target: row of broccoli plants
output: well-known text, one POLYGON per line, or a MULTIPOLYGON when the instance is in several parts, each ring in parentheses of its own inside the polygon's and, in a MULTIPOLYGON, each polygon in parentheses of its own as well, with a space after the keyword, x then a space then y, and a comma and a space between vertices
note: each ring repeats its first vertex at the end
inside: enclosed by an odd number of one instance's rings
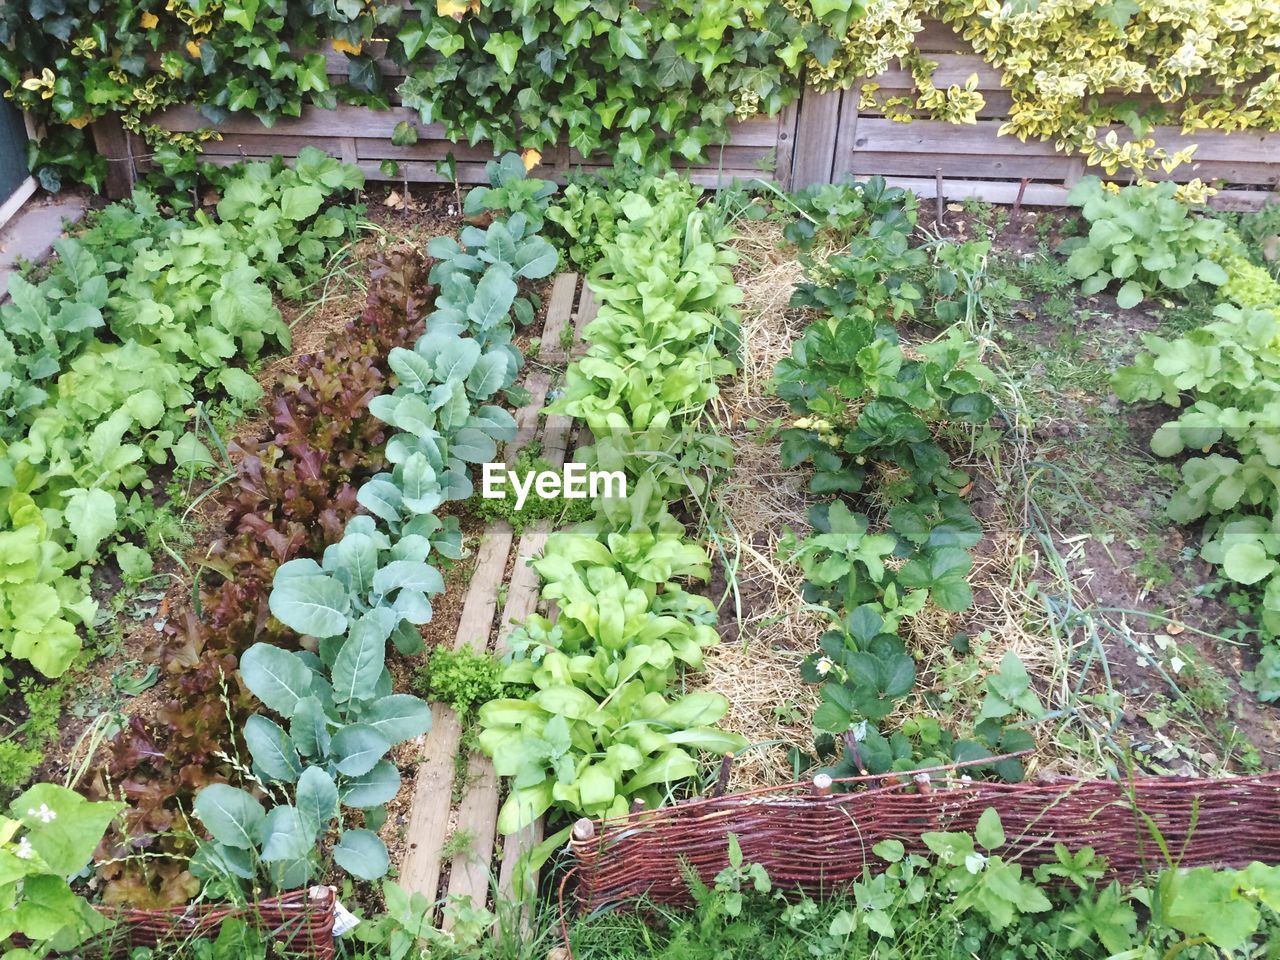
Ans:
POLYGON ((200 211, 191 221, 166 217, 146 190, 95 215, 90 229, 54 244, 58 256, 38 283, 16 274, 9 279, 10 302, 0 308, 0 628, 0 655, 27 661, 47 678, 62 675, 82 648, 78 628, 91 626, 97 612, 85 571, 110 547, 125 577, 137 579, 151 572, 148 531, 153 513, 151 476, 155 469, 214 462, 190 428, 196 398, 223 398, 240 408, 257 402, 262 388, 239 363, 254 364, 270 344, 289 347, 289 331, 272 301, 273 290, 296 297, 349 233, 354 211, 323 208, 326 202, 363 185, 362 174, 315 150, 303 150, 293 170, 278 164, 251 164, 223 180, 215 219, 200 211))
MULTIPOLYGON (((717 394, 716 378, 735 369, 724 349, 736 336, 738 292, 729 268, 735 259, 714 207, 699 208, 696 189, 672 176, 618 197, 616 227, 588 280, 601 305, 597 317, 586 329, 587 353, 568 367, 564 391, 546 410, 579 419, 591 430, 595 444, 577 453, 590 469, 622 470, 628 480, 626 497, 596 498, 593 519, 549 537, 542 557, 532 562, 542 581, 541 596, 560 607, 556 622, 535 613, 513 631, 502 680, 528 690, 524 698, 491 700, 479 709, 480 743, 511 786, 497 823, 504 834, 519 830, 552 809, 569 816, 622 816, 636 799, 657 807, 683 779, 697 775, 699 751, 719 753, 742 748, 743 740, 713 727, 729 706, 719 693, 676 694, 683 671, 700 669, 703 649, 717 641, 715 606, 707 597, 685 591, 683 581, 708 579, 711 561, 671 508, 692 505, 707 491, 707 449, 728 460, 722 442, 698 429, 705 404, 717 394)), ((563 830, 542 846, 545 851, 563 838, 563 830)))
POLYGON ((1068 262, 1078 276, 1088 268, 1094 291, 1119 281, 1118 303, 1128 306, 1139 294, 1193 295, 1197 287, 1211 291, 1217 300, 1212 321, 1172 339, 1147 333, 1133 365, 1117 370, 1112 383, 1122 401, 1161 401, 1182 411, 1155 431, 1149 445, 1158 457, 1178 457, 1191 453, 1180 465, 1180 482, 1168 505, 1169 517, 1181 523, 1205 522, 1201 557, 1219 568, 1223 579, 1248 596, 1264 643, 1260 663, 1244 681, 1267 702, 1280 699, 1280 405, 1274 397, 1280 378, 1280 285, 1262 263, 1251 260, 1242 237, 1222 220, 1199 216, 1174 198, 1168 186, 1111 191, 1089 178, 1075 188, 1089 232, 1077 242, 1068 262))
MULTIPOLYGON (((779 543, 779 556, 804 572, 803 599, 828 617, 831 625, 800 669, 805 680, 819 685, 820 704, 813 716, 818 758, 833 776, 850 776, 952 761, 976 760, 1031 747, 1032 736, 1005 723, 1019 713, 1035 716, 1042 710, 1021 662, 1011 654, 986 681, 986 695, 968 739, 930 723, 914 723, 915 738, 900 730, 888 735, 879 727, 916 687, 917 665, 906 643, 910 621, 929 606, 959 614, 973 606, 969 577, 981 530, 965 498, 971 479, 953 464, 946 444, 968 425, 985 424, 994 412, 995 375, 982 363, 982 349, 958 323, 931 340, 907 346, 899 340, 898 322, 914 317, 923 300, 921 286, 903 280, 900 266, 918 266, 907 255, 915 218, 913 197, 876 183, 835 186, 848 209, 858 211, 858 229, 843 252, 820 263, 806 261, 809 280, 796 288, 791 303, 818 314, 774 371, 771 388, 799 417, 781 433, 783 466, 811 468, 810 491, 830 499, 810 507, 811 532, 802 536, 788 529, 779 543)), ((1022 775, 1019 762, 997 762, 997 773, 1013 780, 1022 775)), ((794 236, 805 242, 812 230, 794 236)))
MULTIPOLYGON (((389 870, 389 854, 376 832, 401 784, 399 772, 387 756, 392 746, 428 731, 432 717, 427 703, 411 695, 394 693, 385 660, 388 639, 405 655, 422 650, 420 627, 432 617, 431 598, 444 590, 443 576, 429 561, 435 555, 457 559, 463 554, 457 518, 439 516, 443 504, 471 496, 470 465, 493 460, 499 443, 516 439, 514 416, 491 401, 512 385, 523 360, 512 340, 515 321, 533 319, 534 303, 520 295, 519 282, 541 279, 555 271, 559 256, 536 232, 542 218, 523 210, 504 216, 501 194, 479 191, 495 216, 486 228, 467 226, 458 241, 441 236, 427 246, 435 261, 429 277, 438 292, 424 332, 411 349, 394 347, 386 357, 399 385, 369 400, 369 411, 392 428, 384 455, 392 469, 374 474, 357 491, 356 500, 367 512, 348 521, 340 539, 325 548, 320 562, 306 557, 291 559, 276 570, 269 599, 271 614, 306 640, 302 650, 264 641, 253 644, 239 661, 240 678, 266 709, 248 716, 242 727, 254 781, 261 785, 270 809, 249 791, 225 783, 206 786, 195 798, 194 812, 213 839, 201 844, 190 868, 197 876, 239 886, 257 880, 260 869, 279 890, 305 886, 321 869, 324 849, 346 873, 364 880, 377 880, 389 870), (364 826, 350 828, 344 809, 358 813, 364 826)), ((513 180, 545 196, 545 185, 528 179, 517 157, 490 165, 499 192, 513 180)))

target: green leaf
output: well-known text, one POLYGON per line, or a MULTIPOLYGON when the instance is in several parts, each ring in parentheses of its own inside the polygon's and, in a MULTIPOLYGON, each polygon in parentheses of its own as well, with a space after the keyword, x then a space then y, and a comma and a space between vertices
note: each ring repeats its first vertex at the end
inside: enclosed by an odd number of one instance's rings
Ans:
POLYGON ((217 842, 232 848, 248 850, 255 849, 261 842, 266 821, 266 814, 261 804, 245 791, 225 784, 214 784, 199 790, 194 805, 194 813, 217 842))
POLYGON ((243 370, 232 367, 225 367, 218 373, 218 381, 231 397, 247 405, 255 404, 263 396, 263 390, 261 386, 253 377, 243 370))
POLYGON ((313 852, 316 837, 309 822, 305 820, 294 806, 282 803, 268 811, 263 828, 263 841, 259 859, 266 863, 302 860, 313 852))
POLYGON ((359 808, 367 808, 385 804, 394 798, 399 791, 401 783, 400 774, 394 764, 385 759, 380 761, 366 773, 343 780, 340 790, 341 802, 348 807, 359 808))
POLYGON ((403 120, 396 124, 391 137, 392 144, 398 146, 409 146, 418 142, 418 132, 415 126, 409 121, 403 120))
POLYGON ((253 714, 246 720, 243 730, 246 743, 255 763, 269 777, 276 781, 294 782, 302 771, 302 764, 288 734, 270 719, 258 714, 253 714))
POLYGON ((14 817, 28 830, 27 838, 38 855, 59 878, 77 874, 92 861, 93 853, 113 819, 126 807, 123 803, 107 801, 90 802, 73 791, 59 785, 43 783, 31 787, 15 799, 9 807, 14 817), (45 810, 53 814, 55 818, 47 823, 45 810))
POLYGON ((1275 572, 1279 564, 1272 558, 1257 540, 1233 543, 1225 552, 1223 559, 1223 569, 1227 576, 1238 583, 1247 584, 1256 583, 1275 572))
POLYGON ((1102 268, 1104 262, 1102 253, 1095 247, 1086 245, 1075 250, 1068 259, 1066 266, 1069 273, 1074 279, 1082 280, 1095 274, 1102 268))
POLYGON ((367 830, 355 829, 345 831, 339 842, 332 851, 335 862, 350 874, 362 880, 373 881, 383 877, 389 868, 389 858, 384 844, 376 834, 367 830))
POLYGON ((299 633, 322 639, 341 635, 347 631, 350 598, 342 584, 333 577, 318 574, 275 579, 268 603, 271 612, 280 622, 299 633))
POLYGON ((359 776, 372 770, 390 748, 390 742, 381 732, 369 725, 356 723, 345 726, 334 735, 331 744, 331 753, 335 760, 337 771, 348 776, 359 776))
POLYGON ((260 642, 254 644, 241 658, 239 667, 242 679, 251 692, 269 708, 285 717, 291 717, 299 702, 311 693, 312 673, 296 655, 269 644, 260 642))
POLYGON ((317 213, 324 199, 321 191, 318 187, 311 185, 300 185, 285 189, 281 195, 280 204, 282 216, 288 220, 299 221, 307 219, 317 213))
POLYGON ((987 850, 994 850, 1004 845, 1006 838, 998 812, 993 808, 988 808, 980 815, 974 834, 977 843, 987 850))
POLYGON ((1124 309, 1132 308, 1143 300, 1143 288, 1135 281, 1129 280, 1122 285, 1117 293, 1116 298, 1117 305, 1124 309))
POLYGON ((102 540, 114 532, 117 526, 116 501, 110 493, 101 489, 75 489, 68 491, 64 512, 68 528, 76 539, 76 550, 81 559, 90 560, 96 556, 97 549, 102 540))
POLYGON ((318 766, 308 766, 298 779, 296 794, 296 804, 299 814, 313 835, 321 834, 326 830, 330 822, 339 816, 339 795, 338 790, 332 779, 324 769, 318 766))
POLYGON ((408 740, 427 732, 431 728, 432 718, 430 707, 422 700, 410 695, 399 694, 379 699, 361 716, 362 721, 379 731, 393 744, 408 740))
POLYGON ((518 54, 523 45, 520 36, 508 31, 491 34, 482 47, 484 51, 493 55, 499 66, 503 72, 509 74, 514 71, 518 54))
POLYGON ((385 645, 398 619, 394 612, 385 607, 377 607, 367 612, 353 624, 334 661, 332 671, 334 698, 339 704, 353 700, 367 700, 373 697, 379 680, 385 667, 385 645))

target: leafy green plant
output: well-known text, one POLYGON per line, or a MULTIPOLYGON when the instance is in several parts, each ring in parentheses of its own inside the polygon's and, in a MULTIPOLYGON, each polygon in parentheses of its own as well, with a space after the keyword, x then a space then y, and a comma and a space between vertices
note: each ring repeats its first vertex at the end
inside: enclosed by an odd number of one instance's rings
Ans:
POLYGON ((301 152, 294 170, 271 164, 248 164, 227 181, 216 222, 201 213, 191 222, 168 222, 157 213, 155 197, 140 190, 130 205, 116 204, 101 212, 80 239, 60 241, 48 277, 37 285, 11 276, 12 302, 0 308, 0 404, 8 415, 0 429, 0 542, 6 543, 6 573, 0 577, 0 651, 29 661, 48 677, 62 673, 81 647, 76 628, 91 622, 96 609, 84 584, 69 573, 114 546, 122 566, 134 559, 126 536, 142 532, 149 515, 149 466, 181 466, 213 461, 189 427, 197 393, 224 395, 248 407, 263 393, 253 375, 232 361, 255 362, 272 341, 287 346, 290 334, 271 298, 273 286, 294 295, 350 227, 350 215, 319 212, 327 197, 362 183, 360 173, 312 149, 301 152))
POLYGON ((92 861, 93 854, 109 825, 126 806, 118 802, 90 802, 67 788, 42 782, 30 788, 10 804, 11 818, 0 815, 0 947, 6 960, 33 960, 56 951, 69 951, 109 925, 108 921, 71 889, 67 879, 78 874, 92 861))
POLYGON ((950 467, 948 455, 933 438, 935 431, 949 423, 984 423, 995 409, 987 391, 996 383, 993 373, 981 363, 981 347, 954 326, 935 341, 914 346, 908 357, 892 328, 862 316, 848 315, 821 319, 810 326, 775 369, 772 386, 777 395, 804 416, 782 432, 784 467, 813 462, 815 469, 809 486, 815 493, 860 492, 875 464, 885 464, 881 479, 883 494, 892 502, 906 502, 935 486, 953 492, 968 483, 966 475, 950 467))
POLYGON ((1131 186, 1111 192, 1095 177, 1085 177, 1073 187, 1067 199, 1083 205, 1082 214, 1090 225, 1087 237, 1063 244, 1062 251, 1071 253, 1066 266, 1086 295, 1100 292, 1115 280, 1121 281, 1115 297, 1122 309, 1135 306, 1145 298, 1163 290, 1181 290, 1198 281, 1217 286, 1227 282, 1228 276, 1214 257, 1223 240, 1226 228, 1221 221, 1193 216, 1187 206, 1173 197, 1177 185, 1169 181, 1152 186, 1131 186))
MULTIPOLYGON (((728 702, 720 694, 694 693, 670 701, 643 680, 613 681, 599 658, 573 658, 551 650, 535 665, 509 668, 503 679, 527 682, 535 689, 523 700, 494 700, 480 707, 480 743, 493 758, 497 774, 513 778, 512 789, 500 813, 497 827, 504 833, 512 833, 535 821, 554 804, 567 813, 591 816, 620 816, 628 811, 631 801, 638 798, 656 808, 672 785, 697 773, 696 750, 720 753, 741 748, 746 741, 712 728, 728 709, 728 702)), ((637 645, 632 660, 639 660, 647 650, 637 645)))
POLYGON ((372 829, 341 829, 340 806, 363 810, 366 827, 377 827, 382 807, 400 790, 400 773, 385 756, 393 745, 429 730, 432 716, 426 703, 413 696, 391 693, 391 679, 383 660, 392 615, 386 609, 364 615, 344 642, 326 657, 256 643, 241 659, 240 674, 249 690, 287 724, 282 726, 263 714, 251 715, 243 728, 256 776, 270 791, 293 789, 293 803, 275 803, 268 812, 249 792, 224 784, 209 785, 196 796, 195 813, 213 838, 200 846, 191 864, 197 877, 252 881, 263 868, 274 887, 287 889, 305 886, 319 869, 317 843, 338 821, 338 838, 330 852, 334 861, 350 874, 365 880, 379 879, 390 867, 385 845, 372 829))
POLYGON ((703 405, 715 394, 714 377, 732 368, 719 346, 737 333, 732 306, 739 298, 727 266, 732 256, 720 248, 724 230, 688 189, 664 181, 621 196, 614 240, 604 243, 590 283, 602 303, 596 320, 586 328, 588 354, 568 367, 565 392, 547 410, 584 419, 597 443, 578 457, 628 478, 627 499, 596 498, 594 519, 550 538, 534 566, 543 582, 542 596, 560 606, 557 622, 535 614, 513 631, 503 681, 531 688, 525 700, 494 700, 479 708, 480 741, 500 775, 514 778, 498 824, 503 833, 518 830, 553 807, 572 815, 615 816, 638 797, 655 806, 698 770, 698 752, 739 749, 744 741, 711 727, 729 707, 719 694, 667 695, 681 668, 699 669, 702 648, 716 641, 714 603, 681 588, 680 579, 708 577, 709 559, 670 512, 668 500, 706 492, 704 450, 722 465, 728 454, 696 429, 703 405))
POLYGON ((918 201, 914 194, 897 187, 889 187, 883 177, 874 176, 865 181, 849 179, 837 184, 814 184, 788 196, 788 217, 783 232, 784 238, 803 249, 809 249, 817 240, 829 243, 838 248, 844 247, 856 236, 873 235, 873 229, 910 234, 916 223, 918 201))
POLYGON ((195 870, 200 877, 233 882, 254 879, 261 864, 274 887, 291 888, 308 884, 318 867, 318 844, 336 823, 338 839, 329 852, 339 867, 362 880, 379 879, 389 868, 388 853, 375 831, 400 782, 397 769, 384 757, 392 745, 427 731, 432 717, 428 706, 416 697, 394 694, 385 660, 388 639, 403 653, 415 653, 423 646, 419 626, 432 619, 430 597, 444 591, 443 577, 428 561, 433 551, 455 559, 462 555, 457 517, 442 519, 435 514, 445 500, 466 498, 472 492, 467 464, 491 460, 498 441, 515 439, 515 420, 502 407, 478 404, 512 384, 521 359, 511 340, 518 277, 539 277, 555 269, 556 254, 544 241, 526 234, 527 214, 520 211, 480 229, 463 231, 463 246, 435 244, 441 258, 432 271, 442 285, 428 331, 410 349, 392 347, 386 361, 399 380, 395 389, 368 400, 369 413, 396 429, 385 445, 392 471, 373 474, 354 495, 370 515, 351 518, 340 539, 326 547, 320 564, 310 558, 292 558, 275 569, 268 606, 279 623, 315 641, 315 651, 289 651, 265 642, 252 645, 240 660, 241 677, 252 694, 287 723, 288 729, 259 713, 245 721, 244 738, 253 759, 252 775, 269 790, 296 783, 293 803, 275 801, 268 812, 250 793, 222 783, 206 787, 196 796, 195 811, 214 840, 199 847, 195 870), (365 828, 345 828, 339 805, 362 810, 365 828))
POLYGON ((417 686, 425 696, 448 703, 461 716, 469 716, 481 704, 504 697, 505 687, 502 679, 503 667, 497 660, 486 652, 474 650, 469 644, 457 650, 439 646, 432 651, 428 664, 418 669, 417 686))

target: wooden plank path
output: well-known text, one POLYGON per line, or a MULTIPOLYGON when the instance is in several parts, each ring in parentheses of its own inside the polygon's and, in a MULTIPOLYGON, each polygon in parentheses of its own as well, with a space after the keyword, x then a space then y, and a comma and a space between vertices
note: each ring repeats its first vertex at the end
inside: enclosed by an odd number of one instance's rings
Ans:
MULTIPOLYGON (((400 867, 400 884, 411 892, 420 892, 433 902, 446 897, 469 897, 475 906, 486 905, 493 885, 495 857, 502 857, 497 872, 498 895, 510 898, 520 886, 530 891, 536 883, 536 872, 524 878, 528 886, 517 883, 517 865, 523 853, 542 841, 541 823, 504 839, 495 831, 501 792, 491 761, 481 753, 468 754, 465 787, 454 812, 455 757, 462 746, 463 730, 459 717, 446 703, 432 703, 433 725, 425 746, 426 759, 418 766, 407 825, 407 853, 400 867), (441 890, 445 866, 444 849, 453 834, 470 836, 473 843, 447 860, 448 879, 441 890)), ((540 583, 527 560, 541 552, 551 528, 546 520, 524 530, 512 556, 514 532, 505 521, 491 522, 483 534, 453 646, 505 652, 512 621, 522 620, 536 610, 540 583), (508 590, 498 618, 498 597, 504 581, 508 590)), ((510 467, 521 449, 541 434, 543 457, 556 467, 564 463, 574 423, 564 416, 547 417, 539 430, 541 410, 569 355, 560 339, 569 328, 577 335, 597 311, 593 298, 583 282, 576 312, 573 307, 580 285, 578 275, 566 272, 555 279, 549 299, 539 355, 524 383, 532 398, 517 414, 518 438, 504 448, 504 460, 510 467)))

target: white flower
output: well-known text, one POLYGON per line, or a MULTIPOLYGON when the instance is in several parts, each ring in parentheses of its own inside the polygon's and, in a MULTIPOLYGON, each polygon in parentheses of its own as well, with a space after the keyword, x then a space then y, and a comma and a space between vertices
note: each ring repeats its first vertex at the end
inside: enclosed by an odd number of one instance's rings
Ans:
POLYGON ((15 854, 18 858, 25 860, 31 860, 34 856, 34 851, 27 837, 20 838, 15 854))
POLYGON ((29 808, 27 812, 28 816, 38 818, 42 823, 47 824, 52 823, 57 817, 56 812, 48 808, 47 804, 41 804, 38 810, 29 808))
POLYGON ((819 674, 824 676, 830 672, 834 664, 832 660, 826 657, 821 657, 816 664, 816 669, 819 674))

